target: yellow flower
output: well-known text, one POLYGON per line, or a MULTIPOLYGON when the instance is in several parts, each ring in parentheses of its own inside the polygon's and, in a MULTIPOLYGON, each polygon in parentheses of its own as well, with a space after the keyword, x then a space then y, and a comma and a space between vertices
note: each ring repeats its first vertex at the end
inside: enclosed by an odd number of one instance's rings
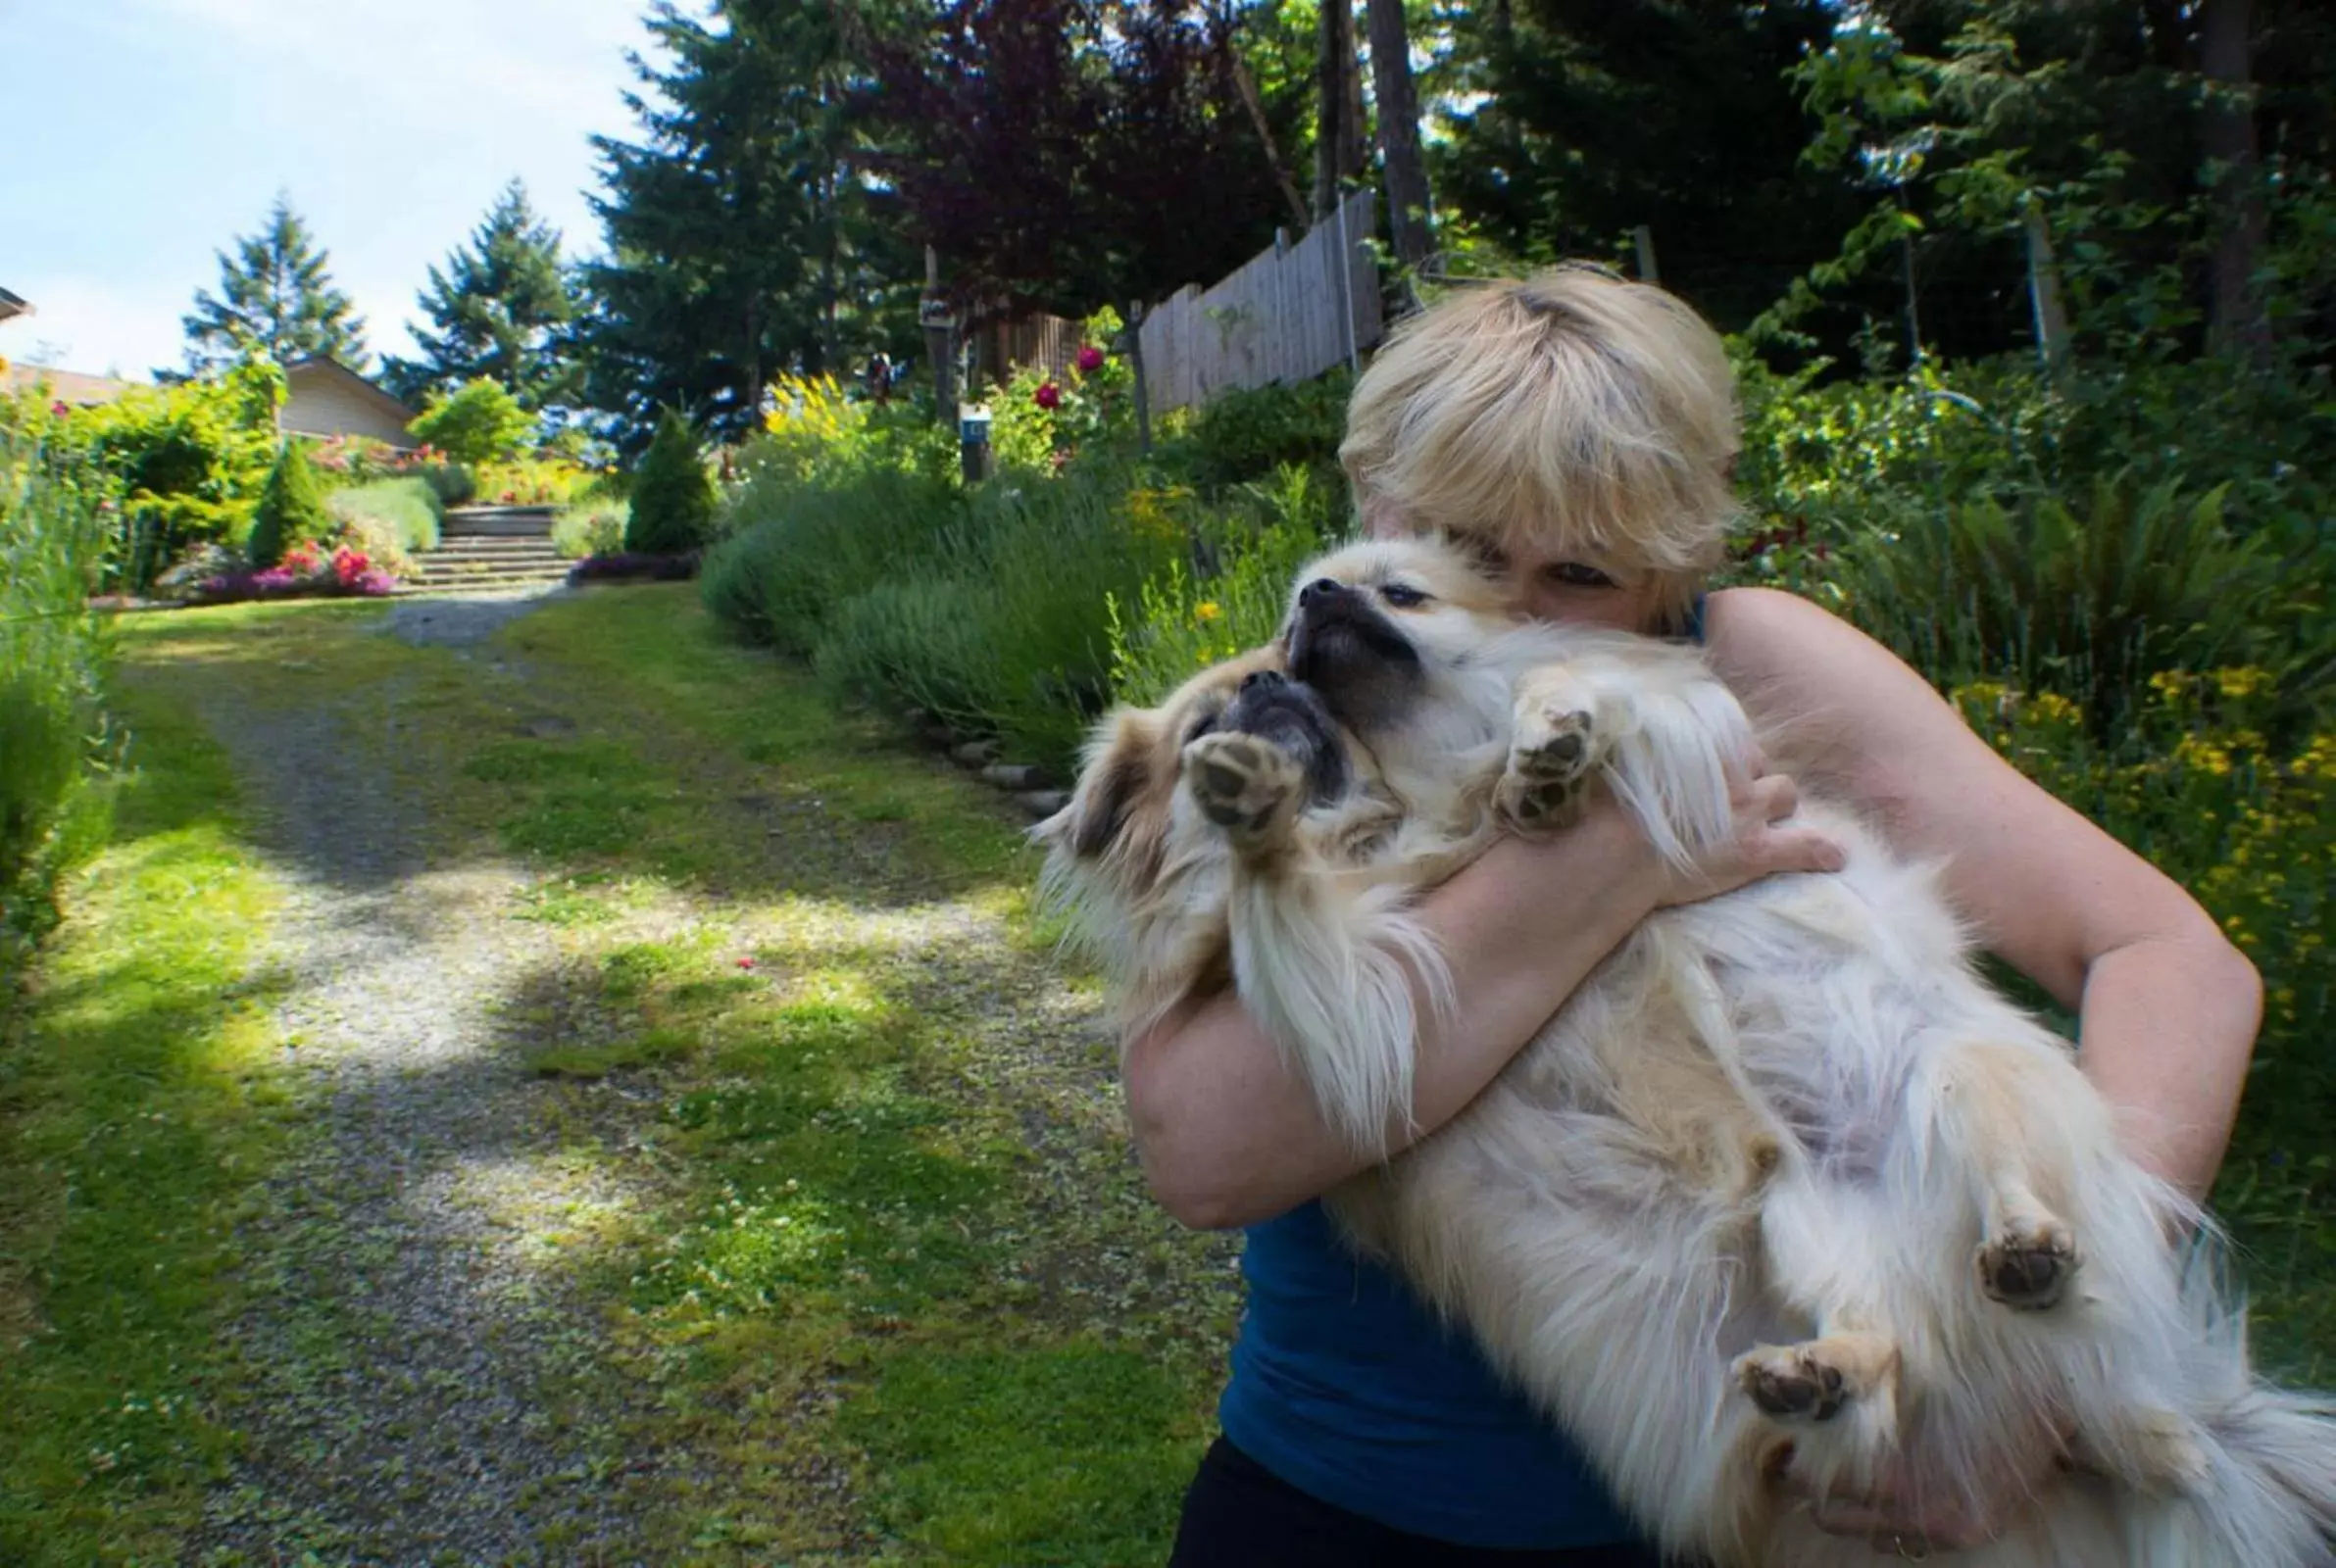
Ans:
POLYGON ((2072 722, 2082 715, 2078 705, 2063 697, 2052 692, 2038 692, 2029 697, 2028 704, 2031 716, 2042 722, 2072 722))
POLYGON ((1220 608, 1215 601, 1203 601, 1195 607, 1195 615, 1202 622, 1213 622, 1220 618, 1222 612, 1220 608))
POLYGON ((2265 690, 2270 684, 2270 673, 2257 666, 2222 667, 2212 672, 2219 694, 2227 698, 2245 698, 2265 690))

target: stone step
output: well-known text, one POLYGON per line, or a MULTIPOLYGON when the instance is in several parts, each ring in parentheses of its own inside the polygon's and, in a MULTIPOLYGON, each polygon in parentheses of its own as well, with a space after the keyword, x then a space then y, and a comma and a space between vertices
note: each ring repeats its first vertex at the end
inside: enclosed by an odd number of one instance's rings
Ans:
POLYGON ((497 575, 565 575, 571 564, 558 558, 498 560, 461 559, 449 560, 439 555, 421 559, 417 564, 423 577, 444 577, 497 575))
POLYGON ((554 509, 541 507, 452 508, 447 514, 440 533, 445 537, 548 537, 554 520, 554 509))
POLYGON ((511 558, 536 557, 557 558, 558 552, 550 541, 543 538, 464 537, 442 540, 437 549, 422 553, 429 557, 511 558))

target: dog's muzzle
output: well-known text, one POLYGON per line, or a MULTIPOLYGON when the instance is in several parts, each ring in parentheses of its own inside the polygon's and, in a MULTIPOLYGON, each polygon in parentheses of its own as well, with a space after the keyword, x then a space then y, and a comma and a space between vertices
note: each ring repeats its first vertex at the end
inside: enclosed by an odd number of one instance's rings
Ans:
POLYGON ((1407 636, 1362 593, 1331 578, 1320 578, 1302 587, 1286 640, 1288 662, 1293 677, 1316 690, 1334 716, 1349 726, 1366 732, 1401 711, 1420 675, 1420 657, 1407 636))
POLYGON ((1315 802, 1335 800, 1346 792, 1350 777, 1344 744, 1336 721, 1320 695, 1309 685, 1268 669, 1249 675, 1218 719, 1217 729, 1251 734, 1269 741, 1305 767, 1315 802))

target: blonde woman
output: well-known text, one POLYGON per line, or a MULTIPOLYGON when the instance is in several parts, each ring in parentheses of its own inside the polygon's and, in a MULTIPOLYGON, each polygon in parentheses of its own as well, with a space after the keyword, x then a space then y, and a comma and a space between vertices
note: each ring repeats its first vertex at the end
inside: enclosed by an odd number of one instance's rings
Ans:
MULTIPOLYGON (((1405 324, 1357 385, 1341 458, 1373 531, 1441 530, 1468 537, 1506 569, 1519 609, 1546 618, 1697 638, 1719 673, 1833 797, 1861 807, 1907 855, 1945 859, 1947 891, 1989 948, 2079 1014, 2081 1065, 2119 1110, 2131 1152, 2153 1170, 2203 1197, 2222 1156, 2260 1017, 2259 977, 2183 890, 2008 766, 1920 677, 1877 644, 1809 601, 1766 589, 1700 590, 1724 550, 1737 433, 1731 374, 1714 331, 1673 296, 1592 269, 1568 268, 1461 292, 1405 324)), ((1360 1167, 1234 996, 1194 996, 1127 1049, 1124 1075, 1135 1139, 1155 1197, 1187 1225, 1245 1229, 1249 1299, 1219 1413, 1223 1430, 1188 1493, 1174 1561, 1178 1568, 1436 1563, 1652 1564, 1579 1457, 1390 1274, 1343 1250, 1316 1199, 1360 1167)), ((1739 782, 1737 843, 1685 879, 1666 869, 1611 805, 1550 843, 1505 842, 1429 898, 1425 917, 1450 956, 1461 1007, 1421 1052, 1412 1112, 1420 1137, 1463 1109, 1645 914, 1777 872, 1833 868, 1835 847, 1793 825, 1794 779, 1770 770, 1739 782)), ((2058 1454, 2005 1452, 2000 1483, 1979 1506, 1929 1501, 1921 1475, 1900 1475, 1877 1496, 1808 1498, 1819 1523, 1905 1557, 1977 1544, 2004 1528, 2058 1454)))

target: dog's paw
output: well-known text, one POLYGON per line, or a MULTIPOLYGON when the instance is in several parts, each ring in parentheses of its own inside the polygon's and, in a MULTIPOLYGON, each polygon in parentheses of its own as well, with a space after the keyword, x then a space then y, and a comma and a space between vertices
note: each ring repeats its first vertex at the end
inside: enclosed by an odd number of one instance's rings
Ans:
POLYGON ((2056 1218, 2041 1216, 2010 1222, 1977 1250, 1974 1262, 1982 1293, 1997 1302, 2018 1310, 2044 1310, 2056 1306, 2063 1298, 2080 1264, 2072 1232, 2056 1218))
POLYGON ((1762 1411, 1780 1420, 1826 1421, 1838 1414, 1853 1392, 1843 1370, 1805 1347, 1761 1347, 1738 1357, 1731 1368, 1736 1383, 1762 1411))
POLYGON ((1563 690, 1519 704, 1509 760, 1497 792, 1498 807, 1511 824, 1523 831, 1552 831, 1567 826, 1580 817, 1590 782, 1607 754, 1603 735, 1593 710, 1577 692, 1563 690))
POLYGON ((1182 754, 1183 779, 1201 812, 1239 845, 1255 847, 1270 840, 1293 821, 1307 786, 1303 767, 1280 748, 1255 735, 1221 732, 1197 739, 1182 754))

